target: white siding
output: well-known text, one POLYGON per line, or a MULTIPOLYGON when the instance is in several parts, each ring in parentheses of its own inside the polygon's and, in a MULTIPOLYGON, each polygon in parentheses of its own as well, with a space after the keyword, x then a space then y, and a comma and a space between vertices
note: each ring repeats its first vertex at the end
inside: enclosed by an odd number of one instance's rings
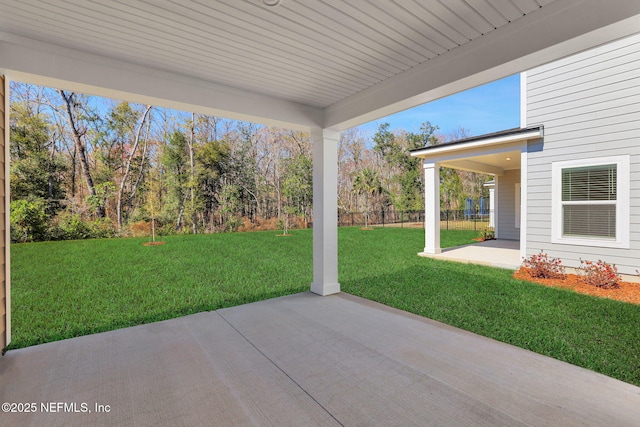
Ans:
POLYGON ((544 150, 528 153, 527 232, 527 255, 543 250, 554 257, 560 257, 567 266, 578 266, 580 258, 591 260, 601 259, 618 265, 621 273, 634 274, 640 267, 640 34, 554 62, 527 72, 526 103, 527 125, 545 125, 544 150), (625 249, 559 244, 551 244, 551 162, 558 161, 597 158, 618 155, 630 155, 630 248, 625 249))

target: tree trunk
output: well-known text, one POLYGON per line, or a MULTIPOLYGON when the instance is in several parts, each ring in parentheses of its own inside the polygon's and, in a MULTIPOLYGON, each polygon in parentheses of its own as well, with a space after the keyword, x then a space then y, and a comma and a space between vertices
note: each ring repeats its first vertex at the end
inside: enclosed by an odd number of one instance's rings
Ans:
POLYGON ((55 149, 55 142, 56 141, 52 140, 51 145, 48 168, 48 200, 50 206, 53 200, 54 186, 54 171, 55 149))
POLYGON ((192 224, 192 230, 193 234, 197 234, 197 214, 195 210, 195 163, 194 155, 195 133, 195 120, 196 118, 195 113, 192 113, 192 120, 191 133, 189 143, 190 169, 190 183, 189 185, 190 189, 192 224))
POLYGON ((368 217, 369 213, 368 200, 368 195, 365 194, 365 228, 368 228, 368 217))
POLYGON ((185 206, 185 205, 188 195, 185 194, 185 195, 182 199, 179 211, 179 214, 177 219, 176 230, 179 231, 182 229, 182 224, 185 206))
POLYGON ((151 109, 151 105, 147 105, 147 106, 136 131, 134 138, 134 144, 126 160, 125 169, 120 185, 117 197, 117 222, 118 230, 121 231, 122 227, 122 221, 123 215, 122 211, 123 203, 123 199, 126 183, 130 173, 132 161, 138 147, 143 127, 147 117, 151 109))
POLYGON ((131 197, 128 198, 127 207, 127 212, 123 218, 127 218, 132 209, 134 197, 133 196, 135 195, 144 175, 144 162, 147 155, 149 138, 148 138, 150 130, 150 119, 147 123, 147 135, 145 138, 142 155, 141 157, 142 159, 139 172, 135 182, 134 183, 131 190, 131 197))
MULTIPOLYGON (((96 192, 87 158, 86 147, 82 140, 84 133, 79 131, 75 123, 72 108, 74 92, 67 95, 63 90, 58 90, 58 92, 64 100, 67 114, 67 120, 70 126, 72 135, 77 152, 80 158, 80 160, 83 176, 89 192, 91 196, 96 196, 96 192)), ((99 218, 105 218, 105 211, 103 206, 96 206, 96 213, 99 218)))

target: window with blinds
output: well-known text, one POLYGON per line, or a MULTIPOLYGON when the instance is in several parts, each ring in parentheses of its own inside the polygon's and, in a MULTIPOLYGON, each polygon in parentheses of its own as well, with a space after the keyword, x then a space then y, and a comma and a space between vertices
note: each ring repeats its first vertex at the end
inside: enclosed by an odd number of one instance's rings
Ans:
MULTIPOLYGON (((630 155, 618 155, 593 158, 551 161, 551 243, 609 248, 621 248, 628 249, 630 245, 630 204, 631 200, 630 187, 630 155)), ((537 212, 532 216, 537 219, 537 212)))
POLYGON ((561 182, 562 232, 563 236, 583 236, 616 239, 617 183, 617 164, 602 165, 567 168, 562 168, 561 182))

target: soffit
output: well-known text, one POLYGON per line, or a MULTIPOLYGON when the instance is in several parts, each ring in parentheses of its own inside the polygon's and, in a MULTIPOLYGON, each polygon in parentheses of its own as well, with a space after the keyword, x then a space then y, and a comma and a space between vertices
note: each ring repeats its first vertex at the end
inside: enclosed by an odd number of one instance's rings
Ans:
POLYGON ((281 0, 280 6, 268 8, 259 0, 0 0, 0 71, 13 79, 166 107, 303 130, 318 127, 342 130, 519 72, 638 32, 640 25, 640 2, 624 0, 429 0, 281 0))
POLYGON ((324 108, 484 36, 502 27, 510 26, 554 0, 358 0, 283 0, 277 7, 266 7, 261 0, 221 0, 217 1, 167 0, 119 1, 89 0, 0 0, 0 31, 77 50, 286 100, 305 105, 324 108))
POLYGON ((521 150, 512 150, 510 151, 481 155, 442 162, 441 165, 447 167, 455 169, 468 170, 468 171, 498 175, 502 175, 506 170, 519 170, 521 167, 521 150))

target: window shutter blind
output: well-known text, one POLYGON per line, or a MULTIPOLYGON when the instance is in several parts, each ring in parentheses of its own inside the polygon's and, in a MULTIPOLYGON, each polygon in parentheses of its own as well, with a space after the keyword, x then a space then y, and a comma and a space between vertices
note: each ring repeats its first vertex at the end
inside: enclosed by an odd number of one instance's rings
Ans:
POLYGON ((587 236, 616 238, 616 206, 612 204, 605 205, 566 205, 563 207, 564 225, 564 234, 569 235, 587 236))
POLYGON ((562 201, 614 201, 617 199, 616 194, 616 181, 617 169, 615 164, 607 165, 588 167, 568 168, 562 170, 562 201))
POLYGON ((563 235, 570 235, 616 238, 616 211, 617 189, 617 168, 615 164, 562 169, 563 235))

